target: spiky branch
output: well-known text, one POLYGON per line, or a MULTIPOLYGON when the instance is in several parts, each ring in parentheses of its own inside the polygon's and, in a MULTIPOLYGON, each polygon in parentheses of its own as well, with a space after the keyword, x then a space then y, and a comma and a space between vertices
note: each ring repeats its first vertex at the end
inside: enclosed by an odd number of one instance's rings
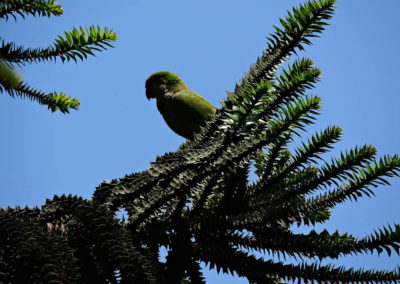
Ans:
MULTIPOLYGON (((40 62, 61 60, 62 62, 71 60, 76 61, 86 59, 88 55, 94 55, 94 51, 102 51, 112 46, 112 42, 116 41, 117 35, 111 30, 90 26, 87 30, 81 27, 78 29, 74 28, 71 32, 65 32, 64 36, 58 36, 54 44, 46 48, 26 48, 19 46, 12 42, 7 42, 3 40, 0 47, 0 93, 6 92, 12 97, 27 98, 47 106, 52 112, 59 110, 63 113, 67 113, 72 109, 78 109, 80 102, 75 98, 72 99, 62 93, 59 94, 55 92, 45 93, 29 86, 26 82, 22 82, 12 70, 15 66, 21 66, 27 64, 40 62)), ((8 19, 11 15, 15 20, 17 14, 24 18, 25 15, 42 16, 61 15, 63 12, 62 7, 52 0, 43 1, 21 0, 9 0, 0 2, 0 19, 8 19)))

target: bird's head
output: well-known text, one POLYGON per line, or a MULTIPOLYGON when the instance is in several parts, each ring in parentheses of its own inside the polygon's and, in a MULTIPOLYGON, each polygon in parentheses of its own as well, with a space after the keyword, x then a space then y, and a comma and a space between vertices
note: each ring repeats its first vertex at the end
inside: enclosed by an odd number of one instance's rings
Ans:
POLYGON ((152 98, 156 98, 162 96, 168 92, 175 92, 181 90, 186 87, 185 83, 175 74, 168 71, 160 71, 155 73, 154 73, 148 77, 145 84, 146 92, 146 96, 149 100, 152 98))

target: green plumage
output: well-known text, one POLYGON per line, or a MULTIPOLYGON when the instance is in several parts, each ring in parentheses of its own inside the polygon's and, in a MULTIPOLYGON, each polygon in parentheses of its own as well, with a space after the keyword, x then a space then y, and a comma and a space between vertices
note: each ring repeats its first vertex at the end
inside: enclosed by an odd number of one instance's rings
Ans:
POLYGON ((186 86, 183 80, 176 75, 168 71, 161 71, 153 74, 146 80, 146 95, 148 99, 152 98, 156 98, 157 102, 157 107, 169 127, 176 133, 188 139, 193 140, 194 134, 199 132, 201 126, 204 126, 206 121, 215 113, 216 109, 212 104, 186 86))

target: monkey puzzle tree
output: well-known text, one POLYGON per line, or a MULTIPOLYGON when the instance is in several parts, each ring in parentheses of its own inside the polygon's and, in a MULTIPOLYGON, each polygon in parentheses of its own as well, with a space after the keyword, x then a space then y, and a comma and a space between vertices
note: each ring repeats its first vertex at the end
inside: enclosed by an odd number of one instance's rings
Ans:
POLYGON ((290 229, 293 224, 314 224, 326 222, 330 216, 330 208, 345 201, 373 195, 373 188, 388 183, 385 178, 397 175, 400 168, 400 158, 396 155, 377 158, 375 148, 367 144, 342 153, 339 158, 326 162, 321 157, 341 138, 342 130, 336 126, 331 126, 302 142, 291 152, 289 146, 306 126, 313 122, 320 109, 320 97, 304 95, 319 79, 321 73, 308 58, 297 59, 285 69, 278 70, 283 62, 321 32, 334 12, 335 0, 313 0, 293 9, 269 38, 266 50, 227 98, 221 107, 193 141, 187 141, 175 152, 158 157, 147 170, 100 184, 89 201, 75 196, 56 196, 40 208, 7 208, 0 211, 0 281, 9 283, 205 283, 199 264, 204 263, 225 273, 235 273, 248 279, 250 283, 280 283, 284 281, 389 283, 400 280, 400 271, 382 271, 321 264, 317 259, 336 258, 351 254, 363 254, 374 252, 400 253, 400 225, 396 224, 379 229, 369 236, 358 238, 348 234, 311 231, 307 234, 297 234, 290 229), (288 265, 282 258, 257 258, 253 251, 296 257, 300 261, 288 265), (249 168, 254 163, 258 180, 249 183, 249 168), (116 218, 116 211, 126 209, 128 220, 116 218), (168 251, 165 262, 160 260, 160 250, 164 246, 168 251), (314 263, 305 262, 302 258, 312 258, 314 263))
MULTIPOLYGON (((100 51, 112 46, 111 43, 117 39, 117 35, 113 31, 106 28, 102 30, 98 27, 91 26, 85 30, 81 26, 79 29, 73 28, 72 32, 65 32, 65 36, 58 36, 55 43, 46 48, 25 48, 21 46, 17 46, 14 42, 7 42, 3 39, 0 46, 0 93, 6 92, 12 97, 16 97, 27 98, 47 106, 53 112, 58 109, 63 113, 68 113, 70 109, 78 109, 80 102, 75 98, 68 97, 64 94, 55 92, 45 93, 31 87, 20 79, 18 74, 13 69, 17 66, 21 66, 36 62, 61 60, 62 62, 72 60, 76 61, 86 59, 88 55, 94 55, 93 51, 100 51)), ((61 5, 57 4, 55 0, 0 0, 0 19, 7 21, 10 18, 17 19, 17 14, 25 19, 25 15, 42 16, 59 16, 63 14, 63 10, 61 5)))

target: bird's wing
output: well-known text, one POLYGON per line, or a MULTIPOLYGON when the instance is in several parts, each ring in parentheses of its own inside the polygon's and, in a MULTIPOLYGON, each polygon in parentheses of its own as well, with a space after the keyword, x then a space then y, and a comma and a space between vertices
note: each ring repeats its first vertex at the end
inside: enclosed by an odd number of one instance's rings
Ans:
POLYGON ((189 89, 185 89, 177 92, 170 96, 157 99, 157 106, 160 112, 163 116, 166 122, 171 129, 178 134, 188 139, 193 139, 193 134, 198 132, 201 126, 205 125, 205 121, 209 118, 210 115, 214 114, 216 109, 213 105, 203 98, 189 89))
POLYGON ((200 125, 204 125, 205 121, 209 118, 209 116, 215 113, 216 109, 212 104, 202 97, 194 92, 190 90, 184 90, 178 92, 173 95, 172 99, 176 104, 182 114, 194 123, 200 125))

